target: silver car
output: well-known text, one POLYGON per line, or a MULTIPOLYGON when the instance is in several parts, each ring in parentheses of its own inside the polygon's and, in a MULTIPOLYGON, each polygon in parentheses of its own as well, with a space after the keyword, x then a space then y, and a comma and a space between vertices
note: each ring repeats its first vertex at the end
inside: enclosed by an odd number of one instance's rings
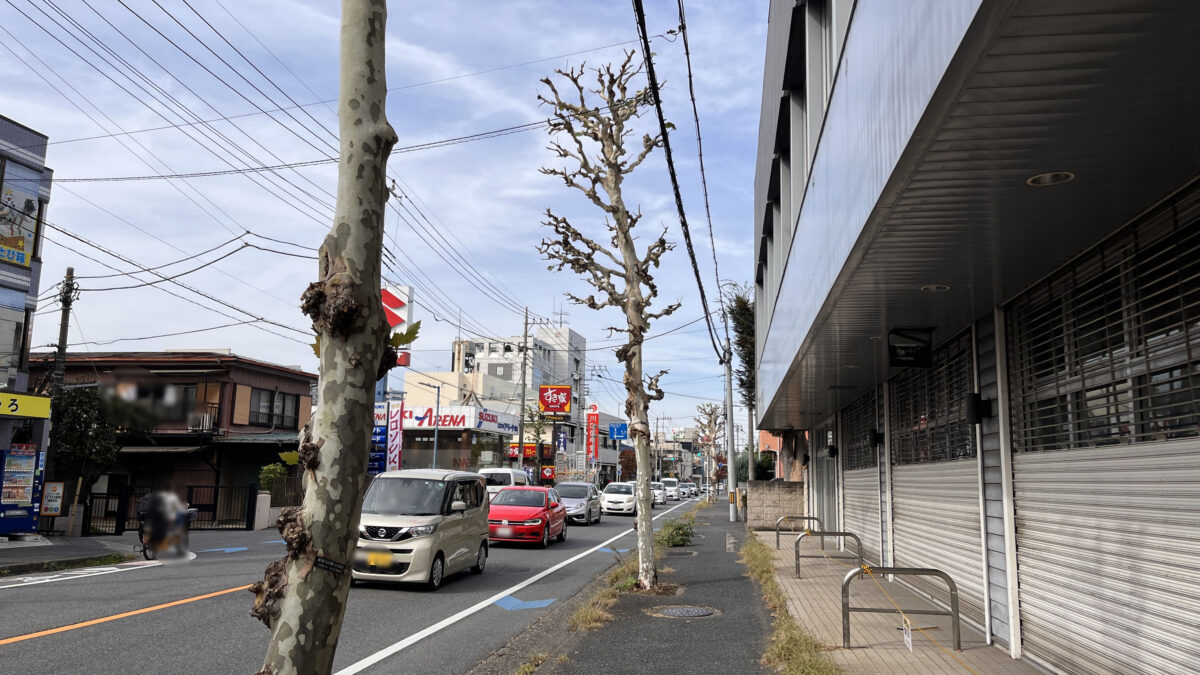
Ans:
POLYGON ((651 482, 652 500, 652 505, 661 504, 665 505, 667 501, 666 490, 665 486, 660 482, 651 482))
POLYGON ((556 485, 554 489, 558 491, 569 520, 587 525, 601 522, 602 510, 600 493, 594 484, 582 482, 564 482, 556 485))

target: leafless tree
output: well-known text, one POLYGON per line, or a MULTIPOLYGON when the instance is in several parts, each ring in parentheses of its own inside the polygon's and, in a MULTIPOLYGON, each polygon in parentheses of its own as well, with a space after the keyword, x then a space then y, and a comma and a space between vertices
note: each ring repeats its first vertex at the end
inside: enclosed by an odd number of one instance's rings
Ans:
POLYGON ((542 241, 537 250, 552 264, 548 268, 557 272, 567 268, 583 277, 597 291, 586 298, 568 294, 569 300, 598 311, 613 306, 625 315, 624 326, 608 329, 625 334, 627 342, 616 351, 617 360, 625 365, 626 410, 637 463, 637 520, 639 567, 638 582, 645 589, 656 585, 650 490, 651 472, 648 412, 651 401, 664 399, 659 381, 666 371, 645 378, 643 374, 643 341, 652 321, 671 315, 681 304, 669 304, 657 312, 649 309, 658 292, 651 270, 657 269, 663 255, 674 247, 665 238, 665 230, 639 253, 635 233, 643 214, 625 204, 623 182, 663 142, 660 135, 643 134, 639 142, 630 140, 641 104, 649 102, 647 89, 635 89, 632 80, 640 74, 643 66, 633 64, 634 52, 628 51, 619 66, 608 65, 590 70, 583 67, 555 71, 558 80, 542 79, 549 96, 539 95, 538 100, 552 108, 550 151, 563 161, 561 166, 542 167, 542 173, 560 178, 566 186, 578 190, 603 213, 603 224, 590 227, 601 236, 590 236, 548 208, 544 223, 555 235, 542 241), (594 74, 594 87, 589 87, 584 78, 594 74))
POLYGON ((723 441, 725 434, 725 414, 724 407, 716 403, 703 403, 697 406, 698 415, 694 419, 696 426, 699 444, 704 450, 707 459, 706 466, 710 467, 706 477, 710 483, 709 501, 713 500, 715 492, 716 450, 723 445, 723 441))
POLYGON ((380 301, 380 268, 386 197, 386 161, 397 138, 385 115, 386 80, 384 76, 386 4, 377 0, 342 0, 339 106, 340 153, 336 209, 333 227, 320 248, 318 279, 303 294, 302 309, 314 322, 319 360, 319 405, 309 425, 300 433, 299 463, 302 467, 305 493, 300 507, 285 509, 277 522, 287 546, 287 556, 268 565, 263 579, 251 588, 256 597, 252 613, 270 628, 271 638, 261 673, 331 673, 347 600, 373 417, 374 382, 396 362, 394 347, 407 338, 399 336, 389 346, 388 329, 380 301))

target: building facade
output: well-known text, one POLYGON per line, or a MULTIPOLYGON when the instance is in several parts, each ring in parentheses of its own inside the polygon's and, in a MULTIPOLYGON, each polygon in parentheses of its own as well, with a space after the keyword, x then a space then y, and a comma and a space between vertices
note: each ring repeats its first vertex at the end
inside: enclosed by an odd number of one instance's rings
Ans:
MULTIPOLYGON (((810 512, 860 536, 870 563, 944 569, 958 585, 965 619, 1015 657, 1060 672, 1188 672, 1200 658, 1200 518, 1200 188, 1200 111, 1193 96, 1200 73, 1200 6, 1185 1, 941 0, 773 0, 770 10, 755 188, 758 428, 776 432, 804 466, 810 512)), ((936 602, 947 600, 936 586, 916 585, 936 602)))
POLYGON ((36 532, 41 488, 45 476, 49 409, 48 403, 28 396, 29 355, 33 321, 41 286, 41 248, 53 174, 44 164, 48 137, 0 115, 0 346, 0 388, 7 397, 0 412, 0 534, 26 535, 36 532))
MULTIPOLYGON (((126 487, 165 489, 185 494, 189 486, 244 486, 258 482, 259 468, 280 461, 279 452, 296 452, 299 432, 312 414, 312 394, 318 376, 291 366, 283 366, 222 351, 113 352, 67 353, 64 386, 98 386, 105 396, 113 396, 148 411, 154 421, 143 442, 120 448, 117 464, 92 487, 92 492, 115 493, 126 487)), ((54 353, 38 353, 31 356, 31 376, 37 383, 47 384, 54 368, 54 353)))

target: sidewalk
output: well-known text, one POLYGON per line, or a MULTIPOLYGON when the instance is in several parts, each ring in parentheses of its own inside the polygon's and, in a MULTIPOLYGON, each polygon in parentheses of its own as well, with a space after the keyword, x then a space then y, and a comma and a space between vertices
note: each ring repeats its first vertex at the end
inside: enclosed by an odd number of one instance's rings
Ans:
POLYGON ((61 566, 77 565, 89 560, 115 553, 129 555, 133 553, 132 543, 136 543, 136 538, 115 536, 99 537, 38 537, 30 541, 0 541, 0 576, 31 573, 61 566))
MULTIPOLYGON (((830 656, 848 673, 934 673, 950 675, 985 674, 1036 674, 1041 673, 1029 664, 1011 659, 1003 648, 986 645, 982 633, 961 623, 961 653, 953 653, 950 617, 919 615, 912 616, 913 625, 926 629, 912 632, 912 652, 905 646, 901 617, 895 614, 851 613, 851 650, 842 650, 841 584, 852 563, 801 557, 801 579, 796 579, 794 573, 794 535, 781 537, 780 550, 775 552, 776 576, 788 597, 788 608, 794 619, 822 642, 831 647, 830 656), (943 645, 937 647, 930 638, 943 645)), ((878 584, 870 577, 851 582, 852 607, 893 607, 883 590, 902 608, 940 609, 898 583, 880 579, 878 584)), ((800 555, 821 555, 818 543, 807 539, 801 544, 800 555)), ((763 543, 773 549, 775 541, 774 531, 756 533, 763 543)), ((827 540, 826 553, 846 555, 837 551, 833 540, 827 540)))
POLYGON ((748 534, 741 523, 729 523, 727 509, 720 504, 697 512, 696 535, 691 546, 669 549, 659 564, 659 582, 679 585, 681 592, 671 597, 624 593, 609 611, 614 618, 602 628, 582 634, 563 664, 549 659, 537 672, 570 675, 593 675, 599 671, 609 675, 661 672, 718 673, 769 673, 760 663, 771 629, 771 617, 764 605, 757 584, 747 576, 745 566, 737 562, 741 546, 748 534), (647 612, 680 606, 716 609, 712 616, 700 618, 667 618, 647 612))

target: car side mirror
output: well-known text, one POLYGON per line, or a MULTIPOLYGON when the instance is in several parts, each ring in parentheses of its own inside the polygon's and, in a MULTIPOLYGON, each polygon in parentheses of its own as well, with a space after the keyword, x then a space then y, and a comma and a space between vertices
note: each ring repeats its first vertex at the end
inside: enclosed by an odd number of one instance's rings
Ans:
POLYGON ((468 505, 463 501, 453 501, 451 505, 451 512, 462 512, 466 510, 468 505))
POLYGON ((552 502, 554 501, 550 502, 550 508, 556 508, 560 506, 559 502, 552 502))

